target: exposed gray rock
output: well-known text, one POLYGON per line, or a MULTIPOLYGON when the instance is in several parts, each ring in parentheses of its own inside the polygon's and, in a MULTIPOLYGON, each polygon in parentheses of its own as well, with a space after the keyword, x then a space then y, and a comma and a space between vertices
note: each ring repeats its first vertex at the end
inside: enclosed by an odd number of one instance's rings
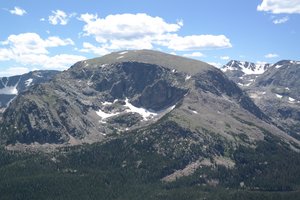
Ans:
MULTIPOLYGON (((59 74, 50 82, 34 86, 30 88, 15 99, 4 113, 1 129, 1 134, 7 144, 24 143, 28 144, 36 142, 43 144, 47 143, 60 144, 74 144, 95 142, 114 137, 127 131, 151 126, 155 122, 160 123, 166 119, 179 125, 189 132, 193 132, 193 137, 200 137, 199 133, 207 135, 215 134, 235 143, 238 135, 246 135, 249 141, 242 144, 249 145, 258 140, 263 140, 267 133, 274 134, 291 145, 299 144, 268 121, 269 119, 236 84, 228 79, 219 69, 199 61, 148 50, 117 52, 95 59, 78 62, 68 70, 59 74)), ((173 134, 186 134, 181 131, 173 134)))
POLYGON ((37 84, 47 82, 53 78, 57 73, 60 73, 57 71, 49 70, 45 70, 43 71, 35 71, 25 74, 16 76, 8 77, 4 77, 0 78, 0 112, 4 111, 5 109, 12 100, 19 94, 26 90, 30 87, 37 84))
POLYGON ((272 65, 268 65, 267 69, 263 74, 247 75, 241 73, 241 70, 237 70, 236 73, 229 69, 230 63, 223 67, 226 74, 229 78, 237 83, 240 87, 246 91, 253 100, 260 108, 264 112, 282 129, 299 140, 300 138, 300 98, 299 100, 300 92, 300 61, 282 60, 272 65), (249 84, 249 79, 253 80, 249 84))

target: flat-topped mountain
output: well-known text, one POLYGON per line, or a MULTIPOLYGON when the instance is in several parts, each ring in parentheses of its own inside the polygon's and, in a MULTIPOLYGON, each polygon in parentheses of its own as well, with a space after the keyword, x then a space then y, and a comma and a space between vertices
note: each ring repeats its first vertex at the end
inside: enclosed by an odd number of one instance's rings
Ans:
MULTIPOLYGON (((290 199, 299 194, 300 141, 293 137, 273 119, 272 115, 266 114, 254 102, 257 98, 252 98, 220 70, 208 64, 199 61, 155 51, 142 50, 116 52, 102 57, 78 62, 69 69, 54 76, 50 81, 32 86, 18 95, 4 112, 0 128, 0 199, 45 199, 50 196, 59 199, 212 199, 248 199, 254 197, 276 197, 282 194, 290 199)), ((275 83, 259 79, 265 87, 275 87, 275 83)))
MULTIPOLYGON (((112 137, 127 131, 147 126, 167 115, 171 121, 175 121, 194 130, 203 129, 231 138, 233 133, 237 134, 238 130, 244 130, 248 125, 242 121, 253 121, 277 135, 286 136, 269 123, 269 119, 251 100, 242 90, 232 82, 217 68, 199 61, 149 50, 140 51, 126 51, 114 53, 99 58, 78 62, 69 69, 55 76, 53 80, 32 87, 14 100, 4 114, 1 132, 6 136, 8 144, 23 143, 28 144, 32 143, 77 144, 84 142, 91 142, 100 141, 106 138, 112 137), (226 124, 232 124, 229 128, 226 124)), ((258 129, 249 128, 250 132, 245 133, 255 140, 263 139, 263 133, 258 129)))

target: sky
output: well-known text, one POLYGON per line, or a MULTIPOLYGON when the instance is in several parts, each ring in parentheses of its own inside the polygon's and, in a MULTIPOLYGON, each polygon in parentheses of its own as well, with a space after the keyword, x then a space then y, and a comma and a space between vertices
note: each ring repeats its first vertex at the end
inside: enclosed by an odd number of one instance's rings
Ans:
POLYGON ((21 74, 34 70, 44 70, 48 69, 65 70, 78 61, 101 56, 116 51, 135 49, 151 49, 188 57, 204 61, 219 67, 233 59, 258 63, 274 63, 282 59, 300 60, 300 0, 178 0, 51 0, 0 0, 0 77, 21 74))

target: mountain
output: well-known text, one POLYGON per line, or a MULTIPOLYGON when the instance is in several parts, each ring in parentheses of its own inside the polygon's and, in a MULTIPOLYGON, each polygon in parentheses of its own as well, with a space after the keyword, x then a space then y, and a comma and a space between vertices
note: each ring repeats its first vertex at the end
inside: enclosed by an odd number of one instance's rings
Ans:
POLYGON ((0 78, 0 112, 3 112, 10 102, 20 93, 21 93, 26 90, 31 86, 37 84, 49 81, 52 77, 58 73, 58 71, 49 70, 46 70, 42 71, 38 71, 30 72, 26 74, 9 77, 4 77, 0 78))
POLYGON ((220 70, 204 62, 149 50, 115 52, 102 57, 78 62, 69 69, 58 74, 48 82, 32 86, 15 98, 3 114, 0 131, 1 146, 0 151, 0 199, 6 199, 89 199, 249 199, 296 199, 299 195, 300 177, 300 142, 279 128, 243 91, 220 70))
POLYGON ((243 87, 247 87, 251 85, 259 75, 263 74, 264 72, 268 70, 271 65, 271 64, 266 63, 262 64, 257 64, 250 62, 232 60, 225 65, 221 68, 221 69, 228 77, 240 86, 243 87))
POLYGON ((300 83, 299 79, 300 75, 300 61, 282 60, 272 65, 268 64, 265 66, 268 66, 264 72, 265 73, 257 74, 252 78, 252 82, 246 83, 249 79, 249 75, 243 74, 233 76, 231 71, 228 71, 228 66, 230 66, 232 62, 230 62, 222 68, 230 79, 234 81, 242 87, 259 107, 265 113, 272 118, 272 119, 279 127, 298 139, 300 139, 300 89, 299 91, 300 83))
POLYGON ((143 51, 129 51, 114 53, 95 59, 78 62, 68 70, 57 75, 50 82, 34 86, 15 99, 3 115, 2 131, 7 137, 8 144, 23 143, 30 144, 36 142, 40 143, 67 144, 78 144, 84 142, 90 143, 114 136, 133 129, 144 127, 153 123, 168 114, 178 123, 193 130, 202 129, 212 131, 227 138, 238 130, 250 129, 246 134, 255 140, 263 137, 262 131, 256 128, 251 127, 242 121, 251 121, 272 132, 281 133, 269 123, 268 118, 233 82, 229 81, 223 73, 214 67, 202 62, 153 51, 143 51), (231 127, 224 128, 227 123, 231 127))

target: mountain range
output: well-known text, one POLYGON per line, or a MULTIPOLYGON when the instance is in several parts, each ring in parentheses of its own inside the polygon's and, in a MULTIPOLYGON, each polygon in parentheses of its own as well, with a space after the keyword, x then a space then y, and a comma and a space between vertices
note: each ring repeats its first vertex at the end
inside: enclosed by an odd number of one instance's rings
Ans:
POLYGON ((253 63, 231 61, 222 67, 222 69, 228 77, 239 85, 252 99, 261 110, 270 117, 271 117, 273 122, 277 124, 281 129, 293 136, 299 140, 300 136, 300 125, 299 121, 300 117, 300 89, 299 91, 300 83, 299 79, 300 75, 300 61, 283 60, 273 64, 257 65, 253 63), (248 70, 253 72, 251 73, 242 73, 248 70))
POLYGON ((44 70, 42 71, 36 71, 21 75, 14 76, 10 77, 4 77, 0 78, 0 112, 3 112, 10 102, 20 93, 21 93, 26 90, 31 86, 37 84, 45 82, 48 82, 52 77, 58 73, 58 71, 48 70, 44 70))
POLYGON ((232 61, 225 65, 221 70, 204 62, 151 50, 115 52, 98 58, 78 62, 65 71, 58 73, 42 83, 32 85, 14 98, 4 112, 1 120, 0 131, 1 150, 0 163, 0 181, 1 199, 42 199, 51 196, 55 199, 250 199, 298 199, 300 183, 300 147, 298 123, 298 62, 282 61, 276 64, 257 65, 248 62, 232 61), (279 107, 273 107, 275 101, 279 107))

